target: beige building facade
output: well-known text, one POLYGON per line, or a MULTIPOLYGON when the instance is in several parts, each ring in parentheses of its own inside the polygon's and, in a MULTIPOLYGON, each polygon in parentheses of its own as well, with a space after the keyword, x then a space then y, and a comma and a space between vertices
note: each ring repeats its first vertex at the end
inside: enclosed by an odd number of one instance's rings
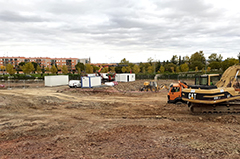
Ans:
POLYGON ((67 66, 69 70, 75 70, 75 65, 79 62, 84 64, 91 63, 91 62, 90 58, 84 58, 80 59, 76 58, 59 58, 41 57, 19 57, 21 56, 15 57, 6 57, 2 56, 4 57, 0 57, 0 67, 3 66, 5 66, 10 63, 11 64, 15 67, 19 65, 19 63, 23 62, 27 63, 28 62, 33 62, 37 63, 40 67, 49 67, 49 68, 53 65, 57 65, 59 69, 60 68, 64 65, 66 65, 67 66))

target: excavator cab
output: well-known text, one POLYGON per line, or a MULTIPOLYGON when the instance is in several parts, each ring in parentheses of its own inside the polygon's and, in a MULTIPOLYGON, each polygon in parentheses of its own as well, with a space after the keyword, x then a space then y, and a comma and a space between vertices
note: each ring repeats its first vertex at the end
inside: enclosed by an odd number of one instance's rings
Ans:
POLYGON ((220 80, 221 76, 220 74, 203 74, 205 75, 196 76, 195 79, 195 85, 203 85, 212 86, 214 85, 220 80))

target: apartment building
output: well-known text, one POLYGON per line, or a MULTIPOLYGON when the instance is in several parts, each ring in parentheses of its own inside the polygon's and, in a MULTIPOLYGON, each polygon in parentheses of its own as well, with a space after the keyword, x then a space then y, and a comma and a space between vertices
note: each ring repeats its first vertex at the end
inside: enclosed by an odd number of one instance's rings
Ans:
POLYGON ((37 63, 40 67, 51 67, 52 65, 56 65, 60 67, 61 67, 64 65, 66 65, 67 66, 69 70, 75 70, 75 65, 79 62, 84 64, 92 62, 90 60, 90 58, 84 58, 80 59, 76 58, 59 58, 41 57, 23 57, 17 56, 19 57, 0 57, 0 67, 3 66, 5 66, 10 63, 11 64, 15 67, 19 65, 19 63, 23 62, 27 63, 28 62, 33 62, 37 63))

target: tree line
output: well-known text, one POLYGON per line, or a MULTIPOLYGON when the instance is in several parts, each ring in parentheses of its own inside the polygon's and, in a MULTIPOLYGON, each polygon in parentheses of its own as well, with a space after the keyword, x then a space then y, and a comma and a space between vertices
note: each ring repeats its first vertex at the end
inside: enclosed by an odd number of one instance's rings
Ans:
MULTIPOLYGON (((108 64, 102 64, 103 70, 102 68, 101 73, 113 72, 120 73, 128 73, 132 72, 137 74, 140 73, 144 74, 163 73, 175 73, 193 71, 200 71, 204 72, 214 70, 221 71, 225 71, 228 67, 239 63, 240 59, 240 52, 237 59, 233 58, 228 58, 224 60, 221 54, 213 53, 207 58, 205 58, 203 51, 193 53, 190 57, 188 56, 180 57, 182 56, 173 55, 171 59, 164 61, 160 62, 160 60, 157 61, 150 57, 145 63, 139 62, 141 63, 135 64, 130 62, 124 57, 119 63, 115 66, 104 67, 108 64)), ((60 72, 63 74, 67 74, 69 73, 74 74, 95 73, 99 70, 101 66, 99 67, 91 64, 87 64, 79 63, 76 65, 74 70, 69 69, 66 65, 58 66, 54 64, 50 67, 40 67, 36 62, 30 62, 26 63, 22 61, 19 65, 14 68, 10 63, 5 66, 1 66, 0 70, 5 70, 11 75, 18 73, 21 71, 25 74, 35 73, 39 74, 43 74, 48 73, 57 74, 60 72)))
POLYGON ((189 58, 189 56, 180 57, 182 56, 173 55, 171 59, 169 60, 164 61, 160 62, 160 60, 156 61, 154 59, 150 58, 146 61, 149 61, 145 63, 140 63, 137 65, 129 64, 129 62, 124 58, 120 63, 128 64, 131 67, 127 70, 131 70, 135 73, 151 74, 156 73, 175 73, 192 71, 196 71, 196 72, 200 71, 204 73, 209 72, 214 70, 219 72, 223 72, 224 71, 229 67, 236 64, 239 64, 240 58, 240 54, 239 52, 238 59, 233 58, 228 58, 224 60, 221 54, 213 53, 207 58, 205 58, 203 51, 199 51, 192 54, 189 58))

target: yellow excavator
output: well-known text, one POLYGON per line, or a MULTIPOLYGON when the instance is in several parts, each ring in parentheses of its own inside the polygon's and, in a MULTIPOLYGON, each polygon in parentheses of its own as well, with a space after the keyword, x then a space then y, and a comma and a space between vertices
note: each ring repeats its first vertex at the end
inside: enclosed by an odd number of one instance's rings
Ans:
POLYGON ((161 74, 156 74, 153 81, 148 81, 144 82, 143 87, 140 88, 140 91, 149 91, 156 92, 161 90, 165 88, 166 89, 170 89, 164 84, 162 84, 158 85, 157 83, 157 79, 160 75, 161 74))
POLYGON ((187 102, 191 112, 194 113, 239 113, 240 111, 240 85, 238 79, 238 77, 240 73, 240 65, 235 65, 230 67, 223 73, 223 74, 220 80, 214 85, 214 84, 209 86, 207 85, 193 85, 183 89, 182 92, 182 100, 186 101, 187 102))

